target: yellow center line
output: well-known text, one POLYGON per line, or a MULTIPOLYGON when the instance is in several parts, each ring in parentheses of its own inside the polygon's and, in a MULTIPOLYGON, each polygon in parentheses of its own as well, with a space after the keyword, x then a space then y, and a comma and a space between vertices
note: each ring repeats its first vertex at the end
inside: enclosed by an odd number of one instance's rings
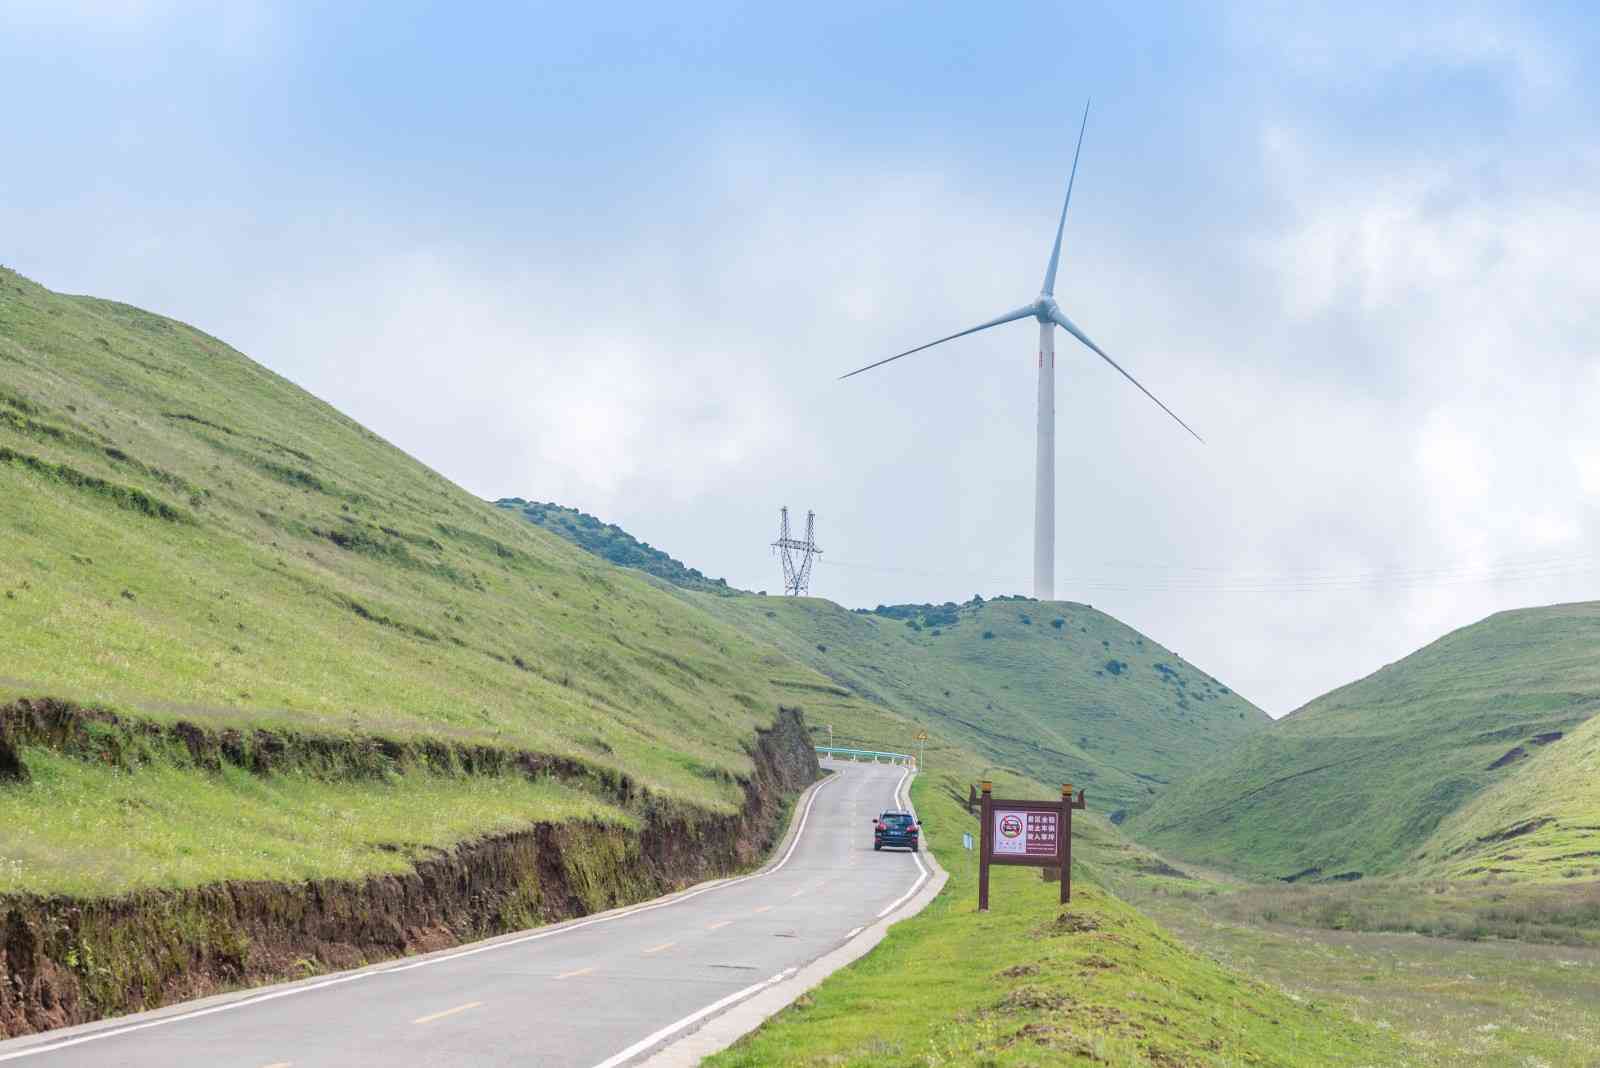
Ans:
POLYGON ((586 967, 566 972, 560 974, 555 978, 560 979, 567 979, 592 973, 595 970, 593 966, 586 967))
POLYGON ((646 954, 651 954, 659 952, 675 946, 677 942, 667 942, 642 951, 646 954))
POLYGON ((475 1001, 415 1019, 411 1022, 417 1025, 429 1023, 447 1017, 481 1006, 482 1001, 475 1001))
POLYGON ((733 921, 730 920, 722 920, 709 924, 706 930, 716 930, 728 925, 733 921))
POLYGON ((769 905, 765 905, 752 910, 758 914, 770 911, 773 906, 769 905))

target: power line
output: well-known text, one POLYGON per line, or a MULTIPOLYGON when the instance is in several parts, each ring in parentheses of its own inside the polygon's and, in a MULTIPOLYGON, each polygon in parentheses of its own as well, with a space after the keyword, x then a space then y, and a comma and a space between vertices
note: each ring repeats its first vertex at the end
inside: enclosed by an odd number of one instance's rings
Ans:
MULTIPOLYGON (((1204 573, 1197 576, 1173 575, 1158 581, 1130 582, 1089 574, 1063 576, 1063 585, 1081 591, 1210 594, 1307 593, 1445 588, 1459 586, 1531 582, 1600 574, 1600 556, 1593 553, 1518 560, 1514 558, 1491 565, 1464 565, 1379 569, 1340 573, 1331 571, 1263 573, 1237 572, 1224 567, 1195 568, 1178 565, 1122 563, 1103 566, 1204 573)), ((945 580, 984 581, 1020 589, 1024 584, 1015 577, 960 575, 900 567, 884 566, 834 559, 833 566, 882 572, 934 577, 945 580)))

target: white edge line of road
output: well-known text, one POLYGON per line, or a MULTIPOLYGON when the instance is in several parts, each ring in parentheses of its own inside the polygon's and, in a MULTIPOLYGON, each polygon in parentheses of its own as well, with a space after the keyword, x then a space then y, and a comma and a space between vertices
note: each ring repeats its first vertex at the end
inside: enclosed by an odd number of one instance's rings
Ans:
MULTIPOLYGON (((942 889, 949 876, 929 853, 929 871, 917 860, 921 873, 912 890, 882 912, 873 924, 850 931, 839 946, 786 977, 780 976, 748 988, 658 1031, 653 1037, 594 1067, 616 1068, 632 1056, 667 1037, 713 1015, 721 1005, 735 1006, 639 1063, 638 1068, 688 1068, 737 1041, 833 974, 866 954, 884 938, 890 926, 921 911, 942 889)), ((899 797, 910 775, 907 771, 895 787, 899 797)), ((906 792, 905 808, 914 812, 906 792)))
POLYGON ((597 1065, 596 1068, 615 1068, 676 1032, 722 1009, 762 990, 780 983, 796 972, 797 968, 791 967, 766 980, 726 996, 683 1019, 668 1025, 649 1035, 597 1065))
MULTIPOLYGON (((300 981, 266 988, 218 995, 192 1003, 160 1009, 134 1017, 134 1022, 93 1022, 76 1027, 0 1042, 0 1062, 12 1061, 140 1031, 233 1010, 351 982, 416 969, 547 938, 643 912, 663 908, 717 890, 769 875, 785 866, 796 850, 818 793, 838 776, 834 773, 810 786, 800 820, 792 821, 786 837, 788 844, 781 858, 748 875, 711 881, 652 901, 538 929, 533 933, 509 934, 477 943, 470 948, 445 950, 398 962, 390 961, 330 977, 300 981)), ((740 994, 748 995, 781 977, 775 977, 740 994)), ((693 1021, 680 1021, 667 1035, 693 1021)))

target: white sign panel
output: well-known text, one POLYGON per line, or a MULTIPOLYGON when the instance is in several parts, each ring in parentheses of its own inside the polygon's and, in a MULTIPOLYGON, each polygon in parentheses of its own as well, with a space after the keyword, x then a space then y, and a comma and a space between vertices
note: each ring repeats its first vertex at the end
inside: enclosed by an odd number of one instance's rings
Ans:
POLYGON ((1023 856, 1051 858, 1057 856, 1059 824, 1058 812, 1050 811, 1038 811, 995 809, 994 814, 993 856, 1023 856))
POLYGON ((993 846, 993 855, 1026 855, 1026 812, 1000 809, 993 812, 994 825, 993 846))

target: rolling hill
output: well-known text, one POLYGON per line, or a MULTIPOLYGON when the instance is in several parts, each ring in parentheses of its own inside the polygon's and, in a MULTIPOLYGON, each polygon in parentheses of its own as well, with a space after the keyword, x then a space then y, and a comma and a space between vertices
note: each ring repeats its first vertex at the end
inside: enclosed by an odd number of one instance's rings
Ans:
MULTIPOLYGON (((1070 782, 1090 788, 1098 808, 1118 821, 1148 806, 1168 783, 1213 760, 1270 721, 1264 712, 1176 654, 1090 605, 1020 598, 976 599, 965 604, 879 606, 875 611, 851 611, 824 599, 766 597, 720 588, 708 597, 697 583, 663 575, 688 603, 830 679, 834 685, 808 698, 814 728, 829 723, 826 701, 862 699, 903 712, 940 737, 1044 782, 1070 782)), ((854 736, 847 710, 836 725, 836 740, 880 747, 910 747, 912 731, 894 738, 854 736)), ((613 560, 640 555, 626 546, 633 540, 618 528, 593 519, 591 525, 609 531, 606 544, 613 560)), ((552 530, 586 544, 562 525, 545 524, 552 530)))
MULTIPOLYGON (((619 795, 729 814, 744 804, 757 732, 827 679, 677 599, 637 572, 614 567, 508 512, 478 500, 316 398, 195 328, 112 301, 56 294, 10 271, 0 271, 0 625, 4 635, 0 704, 26 696, 108 711, 114 726, 70 728, 79 750, 132 752, 147 731, 202 731, 193 760, 211 762, 221 736, 234 763, 267 761, 250 748, 256 732, 321 739, 361 768, 366 747, 530 755, 597 794, 582 803, 552 803, 550 811, 611 811, 619 795)), ((69 851, 19 831, 71 799, 106 789, 93 763, 34 751, 32 789, 0 785, 0 888, 79 889, 272 873, 272 865, 215 855, 207 865, 143 855, 113 865, 97 849, 163 841, 144 806, 124 810, 127 834, 110 825, 69 851)), ((244 787, 207 800, 182 777, 158 783, 172 805, 162 819, 181 822, 187 801, 222 815, 250 808, 244 787)), ((59 715, 12 710, 0 724, 27 745, 63 747, 59 715)), ((338 873, 393 869, 405 858, 376 839, 328 861, 338 873)), ((486 802, 480 825, 457 819, 443 842, 408 840, 407 850, 448 843, 502 823, 486 802)), ((315 875, 314 850, 284 847, 285 875, 315 875)), ((548 796, 529 794, 521 811, 537 813, 548 796)))
POLYGON ((818 773, 802 714, 811 697, 827 697, 830 718, 882 721, 892 712, 844 695, 824 676, 680 600, 673 586, 606 561, 467 493, 331 407, 200 330, 117 302, 59 294, 0 269, 0 888, 8 951, 0 954, 0 1036, 44 1029, 234 986, 446 945, 636 900, 756 863, 781 831, 789 800, 818 773))
MULTIPOLYGON (((753 863, 776 837, 787 798, 816 771, 797 704, 844 736, 906 739, 914 725, 884 694, 928 692, 908 675, 937 660, 923 644, 964 630, 990 651, 1044 639, 1013 615, 1029 606, 973 606, 955 623, 857 616, 832 607, 696 591, 602 561, 507 510, 479 501, 307 393, 193 327, 113 302, 56 294, 0 269, 0 916, 0 1038, 277 979, 298 978, 610 907, 753 863), (757 634, 769 629, 796 650, 803 628, 899 628, 849 670, 821 671, 757 634), (878 660, 894 662, 894 676, 868 701, 834 676, 872 678, 878 660)), ((1138 856, 1097 813, 1081 822, 1086 922, 1116 928, 1117 963, 1083 953, 1055 962, 1063 988, 1078 965, 1109 969, 1148 1003, 1149 1047, 1167 1058, 1237 1047, 1366 1053, 1352 1022, 1300 1007, 1186 951, 1091 884, 1095 863, 1138 856), (1233 1027, 1244 1010, 1263 1022, 1233 1027)), ((1160 654, 1175 750, 1196 720, 1214 717, 1218 736, 1251 709, 1138 638, 1068 605, 1050 641, 1081 646, 1109 686, 1160 654)), ((917 786, 955 836, 962 786, 987 773, 1015 793, 1049 792, 942 736, 928 750, 941 775, 917 786)), ((1030 925, 1054 922, 1053 887, 1009 877, 1028 904, 999 937, 958 923, 992 969, 1011 966, 1040 947, 1030 925)), ((948 962, 945 941, 913 929, 897 940, 948 962)), ((1097 1002, 1085 1018, 1121 1020, 1097 1002)))
POLYGON ((1215 864, 1259 876, 1312 879, 1422 873, 1475 874, 1498 870, 1523 876, 1560 878, 1591 874, 1600 844, 1600 781, 1592 773, 1600 698, 1600 603, 1580 603, 1503 612, 1452 633, 1359 681, 1324 695, 1241 743, 1228 757, 1196 773, 1130 823, 1137 839, 1194 862, 1215 864))

